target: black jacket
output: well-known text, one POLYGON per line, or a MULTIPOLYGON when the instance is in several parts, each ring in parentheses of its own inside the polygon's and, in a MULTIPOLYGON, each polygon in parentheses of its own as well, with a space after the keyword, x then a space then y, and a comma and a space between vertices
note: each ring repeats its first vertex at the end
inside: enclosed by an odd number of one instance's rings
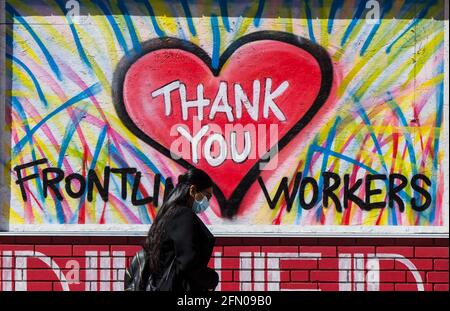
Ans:
MULTIPOLYGON (((215 270, 207 267, 209 261, 211 257, 215 241, 214 237, 198 216, 190 208, 182 206, 178 206, 174 215, 168 219, 166 227, 162 236, 160 255, 160 265, 163 271, 169 266, 175 255, 176 257, 175 261, 177 272, 177 276, 175 279, 174 290, 185 290, 202 291, 215 288, 218 283, 218 275, 215 270)), ((133 260, 126 274, 126 289, 130 288, 128 283, 132 282, 131 275, 142 272, 143 256, 143 252, 140 253, 133 260)))

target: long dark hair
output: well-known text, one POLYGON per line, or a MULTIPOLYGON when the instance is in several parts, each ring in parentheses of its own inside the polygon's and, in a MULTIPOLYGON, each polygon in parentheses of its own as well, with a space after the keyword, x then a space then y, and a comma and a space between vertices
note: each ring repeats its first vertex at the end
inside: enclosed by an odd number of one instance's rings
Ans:
POLYGON ((157 213, 154 221, 149 230, 144 246, 146 262, 149 272, 159 272, 160 250, 163 235, 167 221, 176 211, 178 206, 187 206, 189 195, 189 189, 191 185, 195 185, 196 191, 201 191, 210 187, 213 186, 213 181, 205 172, 199 169, 193 168, 179 176, 177 185, 170 193, 165 201, 157 213))

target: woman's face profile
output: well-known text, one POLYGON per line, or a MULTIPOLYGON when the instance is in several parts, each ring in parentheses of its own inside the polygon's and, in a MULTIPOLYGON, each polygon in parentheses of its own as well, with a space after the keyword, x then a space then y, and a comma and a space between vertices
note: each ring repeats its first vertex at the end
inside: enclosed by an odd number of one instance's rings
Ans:
POLYGON ((196 195, 195 199, 199 201, 202 200, 205 196, 206 198, 209 202, 212 196, 212 191, 213 191, 212 187, 210 187, 208 188, 196 193, 196 195))
POLYGON ((191 186, 190 193, 192 198, 197 201, 202 201, 205 196, 207 200, 210 201, 211 197, 212 197, 213 189, 212 187, 207 188, 201 191, 197 191, 195 187, 196 186, 191 186))
POLYGON ((191 185, 189 189, 189 198, 188 202, 189 206, 193 209, 195 213, 201 213, 205 211, 209 206, 209 202, 212 196, 213 192, 213 188, 209 187, 200 191, 196 189, 195 185, 191 185))

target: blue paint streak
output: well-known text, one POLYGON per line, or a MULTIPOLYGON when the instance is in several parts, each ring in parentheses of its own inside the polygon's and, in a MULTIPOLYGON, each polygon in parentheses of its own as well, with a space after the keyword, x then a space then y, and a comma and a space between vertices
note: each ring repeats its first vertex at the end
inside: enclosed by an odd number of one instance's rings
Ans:
POLYGON ((138 53, 142 51, 141 45, 134 26, 127 9, 125 3, 125 1, 118 1, 118 6, 121 11, 126 23, 129 30, 129 32, 133 45, 134 51, 138 53))
MULTIPOLYGON (((444 83, 441 83, 437 86, 436 91, 437 104, 436 111, 436 127, 438 130, 434 139, 433 164, 433 172, 431 192, 431 197, 436 199, 437 195, 437 185, 439 182, 438 169, 439 147, 441 131, 442 122, 443 122, 444 96, 444 83)), ((431 224, 435 218, 436 206, 436 201, 432 199, 432 211, 435 211, 429 214, 429 220, 431 224)), ((440 74, 444 72, 444 64, 441 64, 439 70, 440 74)))
POLYGON ((385 162, 381 148, 375 134, 374 133, 370 128, 372 125, 364 109, 359 103, 359 101, 355 101, 357 102, 359 107, 358 112, 360 116, 366 125, 372 139, 376 148, 377 152, 380 157, 383 167, 384 168, 386 173, 390 173, 385 162))
MULTIPOLYGON (((127 164, 123 157, 119 152, 115 145, 114 144, 110 144, 109 146, 110 150, 110 155, 118 167, 129 167, 128 162, 127 164)), ((134 180, 133 176, 129 175, 127 175, 127 179, 129 187, 131 188, 133 185, 134 180)))
MULTIPOLYGON (((16 111, 23 122, 26 134, 30 133, 30 128, 28 123, 26 114, 21 103, 20 102, 17 98, 13 96, 11 102, 12 107, 16 111)), ((42 202, 45 200, 43 194, 43 187, 40 178, 36 178, 35 181, 37 182, 39 194, 40 197, 42 202)), ((34 161, 38 160, 37 159, 33 140, 30 140, 29 143, 31 148, 31 152, 32 160, 34 161)), ((39 175, 39 172, 37 166, 34 166, 34 173, 39 175)))
MULTIPOLYGON (((114 145, 110 144, 110 154, 113 160, 117 163, 119 167, 129 167, 129 166, 123 159, 114 145)), ((151 224, 152 222, 149 214, 148 211, 145 206, 136 206, 139 210, 139 215, 140 220, 144 223, 151 224)), ((134 182, 134 176, 130 175, 127 175, 127 182, 129 186, 128 189, 132 189, 134 182)), ((137 194, 137 199, 142 199, 142 195, 139 191, 137 194)), ((113 181, 116 186, 116 188, 119 188, 116 183, 114 178, 112 178, 113 181)), ((121 198, 120 194, 119 197, 121 198)))
POLYGON ((336 15, 337 11, 341 9, 343 5, 344 1, 345 0, 334 0, 332 4, 330 9, 330 13, 328 19, 328 34, 331 34, 333 27, 334 20, 336 15))
POLYGON ((114 19, 112 12, 109 10, 108 6, 105 5, 102 0, 93 0, 92 2, 96 4, 103 12, 109 23, 122 49, 127 56, 129 55, 127 45, 122 33, 114 19))
POLYGON ((211 25, 213 33, 213 45, 212 62, 212 66, 214 69, 218 69, 219 65, 220 43, 220 34, 218 26, 218 19, 216 15, 212 14, 211 19, 211 25))
POLYGON ((349 157, 333 151, 325 149, 325 148, 318 146, 320 145, 315 145, 314 148, 316 152, 321 152, 345 161, 364 169, 372 174, 380 174, 380 173, 373 169, 360 162, 353 159, 349 157))
MULTIPOLYGON (((308 176, 309 171, 310 169, 312 158, 315 152, 315 145, 318 144, 318 136, 316 135, 314 139, 312 144, 309 147, 307 153, 303 171, 302 174, 302 179, 308 176)), ((303 210, 299 200, 297 200, 298 204, 297 203, 297 208, 298 212, 296 216, 295 224, 299 225, 303 210)))
MULTIPOLYGON (((61 224, 65 224, 66 222, 65 217, 63 212, 62 207, 61 201, 57 200, 56 199, 55 204, 56 214, 58 223, 61 224)), ((58 188, 59 190, 59 186, 57 186, 58 188)))
POLYGON ((14 56, 7 53, 6 57, 14 62, 24 69, 26 72, 30 77, 35 87, 39 97, 42 103, 46 108, 48 107, 48 103, 43 92, 41 87, 37 79, 34 75, 33 73, 24 63, 14 56))
POLYGON ((363 45, 361 50, 360 53, 361 56, 364 56, 374 37, 378 30, 381 25, 381 18, 379 24, 375 24, 367 38, 363 45))
POLYGON ((83 118, 86 114, 86 111, 83 111, 75 113, 75 120, 67 127, 63 138, 57 164, 57 167, 60 168, 62 167, 62 163, 66 152, 75 132, 79 124, 83 118))
MULTIPOLYGON (((20 102, 16 97, 12 97, 12 104, 18 113, 22 120, 24 120, 24 123, 26 135, 30 134, 30 129, 27 121, 26 120, 26 115, 20 102)), ((55 207, 57 219, 59 224, 65 224, 65 219, 64 214, 62 209, 62 205, 60 201, 56 199, 55 203, 55 207)), ((41 202, 45 202, 45 198, 43 192, 43 186, 40 178, 36 178, 35 181, 38 192, 41 202)), ((31 139, 29 142, 32 149, 31 151, 32 161, 36 161, 37 159, 34 147, 34 143, 31 139)), ((50 223, 53 223, 53 219, 49 216, 48 212, 44 207, 43 211, 46 218, 50 223)), ((36 165, 33 169, 35 174, 39 175, 39 171, 36 165)), ((56 186, 59 191, 59 184, 56 186)))
POLYGON ((51 69, 59 80, 61 81, 62 79, 61 73, 58 66, 51 55, 46 47, 39 37, 35 32, 20 14, 8 3, 6 3, 6 11, 11 14, 14 18, 18 20, 21 25, 25 27, 25 28, 30 34, 38 45, 47 61, 51 69))
POLYGON ((178 26, 178 34, 180 38, 184 40, 189 41, 189 39, 186 34, 183 28, 180 24, 178 20, 177 22, 178 26))
POLYGON ((318 143, 318 136, 316 136, 313 141, 311 145, 309 146, 307 154, 303 172, 303 177, 307 177, 311 168, 312 155, 313 156, 315 152, 315 145, 319 144, 318 143))
POLYGON ((180 0, 181 3, 185 14, 188 25, 188 27, 192 35, 195 36, 197 35, 196 32, 192 19, 192 16, 190 11, 189 6, 186 0, 180 0))
POLYGON ((387 210, 389 211, 388 215, 389 219, 389 224, 392 225, 397 226, 398 224, 397 217, 395 211, 393 211, 387 210))
MULTIPOLYGON (((165 185, 166 179, 148 157, 140 150, 123 139, 120 143, 131 153, 133 157, 137 158, 143 162, 155 174, 160 174, 160 178, 161 182, 165 185)), ((110 144, 110 156, 120 165, 118 166, 127 167, 128 165, 124 160, 122 156, 119 152, 117 148, 112 144, 110 144)), ((151 223, 151 220, 147 210, 145 208, 144 212, 141 211, 140 215, 142 215, 145 219, 146 223, 151 223)), ((128 175, 128 182, 131 188, 134 182, 134 178, 128 175)))
POLYGON ((433 6, 436 4, 436 0, 433 0, 428 2, 426 6, 422 10, 413 20, 413 21, 396 39, 387 47, 386 52, 388 55, 391 51, 393 46, 407 33, 421 21, 426 15, 431 6, 433 6))
POLYGON ((143 0, 143 2, 145 6, 149 13, 150 19, 151 17, 152 24, 156 33, 160 38, 165 36, 165 32, 161 29, 156 19, 155 14, 153 8, 148 0, 143 0))
MULTIPOLYGON (((246 6, 242 14, 237 18, 235 30, 234 37, 233 35, 233 40, 237 40, 240 36, 239 34, 239 30, 242 26, 243 20, 243 16, 249 16, 250 12, 251 12, 252 6, 246 6)), ((259 27, 259 23, 258 21, 258 25, 254 25, 257 27, 259 27)))
MULTIPOLYGON (((328 135, 325 148, 328 150, 331 150, 332 144, 334 139, 335 139, 337 127, 340 122, 341 122, 341 118, 337 117, 328 135)), ((325 172, 327 169, 327 165, 329 157, 329 155, 324 153, 322 163, 321 172, 325 172)), ((323 212, 323 205, 319 204, 320 208, 317 210, 316 215, 317 219, 319 219, 323 212)), ((323 182, 322 173, 319 178, 319 184, 318 186, 321 190, 323 186, 323 182)), ((320 202, 322 198, 322 191, 319 191, 319 194, 317 202, 320 202)))
POLYGON ((30 134, 24 137, 14 146, 13 150, 13 154, 16 155, 22 150, 24 146, 32 137, 37 130, 50 119, 62 111, 75 104, 100 92, 102 88, 100 83, 97 83, 86 89, 50 113, 31 129, 30 134))
MULTIPOLYGON (((148 168, 152 170, 152 172, 156 174, 160 174, 160 172, 158 169, 148 157, 139 149, 125 141, 124 141, 122 142, 121 142, 126 149, 134 156, 139 158, 148 168)), ((165 183, 165 179, 161 174, 161 181, 165 183)))
MULTIPOLYGON (((409 133, 406 133, 405 136, 408 152, 414 175, 418 174, 416 162, 415 152, 414 149, 411 136, 409 133)), ((399 119, 401 124, 404 128, 409 126, 407 121, 403 113, 398 105, 394 100, 392 97, 388 102, 394 106, 392 108, 395 113, 399 119)), ((391 96, 391 94, 388 95, 391 96)))
POLYGON ((231 28, 230 27, 228 12, 227 7, 227 0, 219 0, 219 2, 221 13, 222 21, 224 25, 227 32, 230 32, 231 28))
MULTIPOLYGON (((187 36, 183 26, 181 24, 179 18, 176 22, 178 26, 177 28, 178 32, 178 37, 184 40, 189 41, 189 40, 188 36, 187 36)), ((168 6, 173 15, 174 16, 178 16, 179 14, 176 7, 173 4, 175 3, 169 1, 168 6)))
POLYGON ((316 40, 314 34, 312 22, 312 17, 311 10, 309 6, 309 1, 307 0, 304 1, 305 7, 305 11, 307 20, 309 37, 312 42, 316 42, 316 40))
POLYGON ((360 54, 362 57, 364 55, 377 32, 386 13, 388 13, 391 9, 393 4, 392 0, 386 0, 383 5, 382 8, 382 14, 381 12, 379 23, 374 25, 369 35, 364 43, 362 48, 360 54))
POLYGON ((92 65, 85 52, 82 45, 75 28, 73 24, 70 24, 70 28, 79 54, 81 59, 88 68, 92 70, 92 65))
POLYGON ((257 11, 254 18, 254 25, 255 27, 259 27, 260 25, 261 19, 265 4, 265 0, 259 0, 258 5, 257 11))
MULTIPOLYGON (((70 29, 76 45, 78 53, 81 59, 86 66, 91 70, 92 70, 92 65, 87 56, 81 43, 80 39, 73 23, 70 16, 66 16, 66 18, 69 24, 70 29)), ((66 1, 62 0, 57 0, 57 2, 62 11, 65 12, 65 7, 66 1)))
POLYGON ((353 17, 351 22, 347 28, 345 32, 341 42, 341 46, 345 46, 344 45, 361 17, 366 8, 365 9, 366 1, 361 1, 360 0, 359 5, 353 17))
POLYGON ((107 133, 108 125, 105 125, 102 129, 101 134, 100 132, 99 136, 94 153, 93 159, 91 164, 90 169, 95 169, 99 155, 104 143, 105 139, 107 133))

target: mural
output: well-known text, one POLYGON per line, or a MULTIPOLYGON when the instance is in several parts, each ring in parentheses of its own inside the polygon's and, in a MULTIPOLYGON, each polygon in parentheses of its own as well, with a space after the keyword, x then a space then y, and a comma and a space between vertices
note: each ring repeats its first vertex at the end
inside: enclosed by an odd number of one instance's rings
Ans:
POLYGON ((1 160, 10 175, 10 199, 2 200, 10 228, 32 225, 97 225, 115 226, 151 224, 159 207, 179 174, 193 165, 208 172, 216 184, 211 209, 200 216, 207 224, 224 228, 242 225, 245 232, 256 232, 262 226, 296 227, 298 232, 309 226, 322 227, 331 232, 337 227, 381 227, 414 233, 416 227, 448 231, 448 204, 445 200, 445 155, 447 121, 444 116, 446 60, 444 1, 302 1, 295 3, 288 1, 201 1, 38 1, 27 3, 10 0, 6 2, 6 18, 12 20, 7 32, 6 58, 11 89, 8 99, 6 128, 10 131, 10 158, 1 160))

